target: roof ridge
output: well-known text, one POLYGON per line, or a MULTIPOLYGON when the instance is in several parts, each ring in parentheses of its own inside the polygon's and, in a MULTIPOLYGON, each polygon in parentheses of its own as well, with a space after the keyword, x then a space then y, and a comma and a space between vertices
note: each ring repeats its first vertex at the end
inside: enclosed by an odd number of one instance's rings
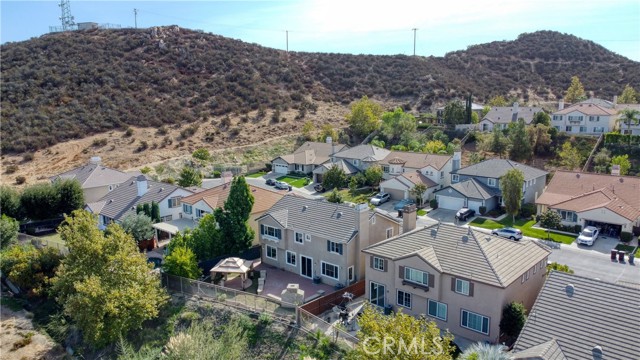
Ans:
POLYGON ((383 244, 385 244, 405 237, 411 234, 428 229, 435 227, 439 225, 439 223, 435 224, 434 224, 420 228, 416 228, 413 230, 392 237, 379 242, 368 246, 361 250, 363 251, 370 250, 368 249, 373 249, 383 244))
MULTIPOLYGON (((469 228, 469 233, 473 236, 474 240, 480 249, 485 259, 491 270, 500 284, 502 286, 506 288, 506 286, 503 281, 501 277, 502 276, 499 276, 491 260, 487 254, 483 246, 480 242, 476 236, 476 230, 469 228)), ((484 235, 489 235, 487 234, 481 233, 484 235)))

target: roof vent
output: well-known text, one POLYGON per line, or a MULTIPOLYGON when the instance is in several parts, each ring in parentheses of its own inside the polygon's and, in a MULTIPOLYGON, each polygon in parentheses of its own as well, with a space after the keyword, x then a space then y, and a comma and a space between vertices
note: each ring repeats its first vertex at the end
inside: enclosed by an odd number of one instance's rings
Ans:
POLYGON ((580 178, 580 174, 578 172, 576 175, 576 178, 580 179, 578 178, 580 178))
POLYGON ((592 355, 594 360, 599 360, 603 358, 603 350, 601 346, 597 345, 592 348, 592 355))
POLYGON ((462 238, 462 242, 464 243, 468 242, 469 238, 467 235, 463 235, 462 238))
POLYGON ((434 237, 437 235, 437 229, 432 229, 431 232, 431 236, 434 237))
POLYGON ((338 219, 342 217, 343 213, 342 212, 338 212, 336 215, 336 219, 337 217, 338 219))
POLYGON ((575 289, 574 285, 572 284, 568 284, 565 288, 565 289, 567 296, 572 297, 574 295, 575 289))
POLYGON ((305 211, 309 208, 308 205, 304 205, 302 209, 304 211, 305 211))

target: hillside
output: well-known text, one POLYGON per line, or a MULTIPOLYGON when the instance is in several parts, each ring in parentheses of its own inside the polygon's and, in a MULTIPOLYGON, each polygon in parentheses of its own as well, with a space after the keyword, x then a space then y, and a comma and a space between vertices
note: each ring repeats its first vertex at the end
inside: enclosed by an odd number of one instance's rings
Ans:
POLYGON ((380 56, 313 53, 290 53, 174 26, 147 29, 94 30, 49 34, 23 42, 6 44, 1 47, 2 97, 2 153, 18 153, 46 148, 59 142, 132 126, 157 128, 164 124, 209 123, 224 133, 234 131, 236 135, 245 132, 242 122, 269 128, 270 133, 293 133, 304 120, 304 115, 315 112, 319 105, 336 102, 343 107, 365 94, 386 102, 409 106, 418 111, 424 111, 451 98, 472 92, 480 102, 498 94, 511 94, 527 101, 555 100, 567 86, 572 75, 579 75, 586 90, 609 99, 629 83, 640 84, 640 67, 638 63, 612 53, 597 44, 568 35, 546 31, 522 35, 516 40, 477 45, 439 57, 380 56), (226 113, 244 120, 231 130, 223 120, 226 113), (271 114, 276 111, 296 111, 284 121, 273 121, 271 114))

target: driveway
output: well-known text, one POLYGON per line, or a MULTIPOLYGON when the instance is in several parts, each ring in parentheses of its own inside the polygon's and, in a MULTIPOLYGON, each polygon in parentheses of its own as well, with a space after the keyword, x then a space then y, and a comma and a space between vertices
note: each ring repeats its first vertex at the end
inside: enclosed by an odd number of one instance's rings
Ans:
POLYGON ((434 221, 452 224, 462 226, 466 225, 473 220, 475 216, 469 218, 465 221, 460 221, 455 218, 457 211, 455 210, 441 209, 433 210, 426 215, 426 217, 434 221))
POLYGON ((575 241, 571 244, 567 245, 575 248, 582 249, 588 251, 593 251, 605 254, 608 256, 612 248, 613 250, 620 241, 619 238, 616 238, 604 236, 599 236, 592 246, 578 245, 575 241))

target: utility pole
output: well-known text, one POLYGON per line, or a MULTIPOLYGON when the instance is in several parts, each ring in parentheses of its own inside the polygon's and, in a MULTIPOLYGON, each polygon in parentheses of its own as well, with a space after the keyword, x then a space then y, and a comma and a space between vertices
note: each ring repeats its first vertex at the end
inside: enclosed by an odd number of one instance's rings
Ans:
POLYGON ((134 21, 135 27, 137 30, 137 17, 138 9, 134 8, 133 11, 134 9, 134 21))
POLYGON ((288 54, 288 30, 285 30, 286 34, 286 51, 288 54))
POLYGON ((413 56, 417 55, 416 54, 416 32, 418 29, 416 28, 411 29, 413 30, 414 34, 414 41, 413 52, 413 56))

